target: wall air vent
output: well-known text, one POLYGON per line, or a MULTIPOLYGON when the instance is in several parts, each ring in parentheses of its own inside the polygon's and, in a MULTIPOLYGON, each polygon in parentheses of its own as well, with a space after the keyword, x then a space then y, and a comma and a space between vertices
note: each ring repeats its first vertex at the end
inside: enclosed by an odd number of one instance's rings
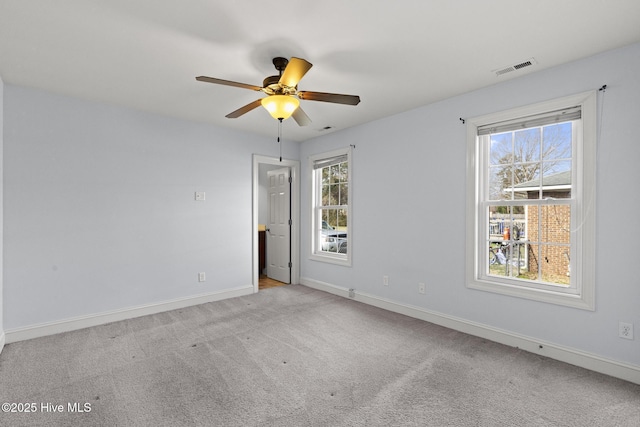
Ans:
POLYGON ((520 70, 531 66, 536 64, 536 60, 532 57, 527 60, 520 62, 516 64, 505 67, 492 71, 497 75, 495 76, 500 76, 507 73, 520 70))

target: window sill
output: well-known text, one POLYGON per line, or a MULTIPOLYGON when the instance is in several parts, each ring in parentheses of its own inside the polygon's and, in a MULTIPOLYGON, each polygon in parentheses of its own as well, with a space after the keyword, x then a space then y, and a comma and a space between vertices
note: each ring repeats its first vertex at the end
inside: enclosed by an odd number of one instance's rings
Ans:
POLYGON ((351 259, 348 257, 338 255, 334 255, 329 253, 326 254, 322 253, 314 253, 310 255, 309 259, 316 261, 322 262, 349 267, 351 267, 351 259))
POLYGON ((525 287, 498 283, 485 280, 481 280, 471 279, 467 284, 468 288, 521 298, 547 303, 587 310, 594 311, 595 307, 593 295, 579 295, 525 287))

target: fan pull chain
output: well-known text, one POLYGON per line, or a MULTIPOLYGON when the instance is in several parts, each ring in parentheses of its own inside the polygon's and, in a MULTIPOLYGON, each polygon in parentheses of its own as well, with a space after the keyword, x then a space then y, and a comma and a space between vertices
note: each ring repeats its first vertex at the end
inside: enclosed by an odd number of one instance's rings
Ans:
POLYGON ((281 141, 282 129, 282 123, 283 119, 281 118, 277 120, 279 120, 278 127, 278 136, 277 141, 279 145, 280 153, 280 162, 282 162, 282 145, 281 141))

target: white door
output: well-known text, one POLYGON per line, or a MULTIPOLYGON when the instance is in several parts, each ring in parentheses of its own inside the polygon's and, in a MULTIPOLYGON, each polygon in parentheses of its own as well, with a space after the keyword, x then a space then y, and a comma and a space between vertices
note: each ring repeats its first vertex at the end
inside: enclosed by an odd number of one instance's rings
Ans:
POLYGON ((290 283, 291 275, 290 261, 291 235, 290 212, 291 208, 290 203, 291 184, 289 180, 290 174, 289 168, 283 168, 267 172, 268 180, 269 184, 268 189, 268 207, 269 211, 266 238, 267 236, 267 248, 266 252, 267 264, 267 276, 273 279, 286 283, 290 283))

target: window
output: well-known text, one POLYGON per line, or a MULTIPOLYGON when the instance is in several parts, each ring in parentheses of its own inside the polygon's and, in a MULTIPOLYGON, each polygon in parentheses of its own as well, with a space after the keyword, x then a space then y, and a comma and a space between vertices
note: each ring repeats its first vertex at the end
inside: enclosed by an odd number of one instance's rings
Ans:
POLYGON ((346 265, 351 265, 351 252, 349 244, 351 222, 350 203, 350 149, 343 149, 310 158, 312 173, 312 197, 313 209, 312 220, 313 224, 312 247, 312 258, 314 259, 346 265))
POLYGON ((594 310, 595 194, 595 91, 468 120, 468 163, 472 168, 468 176, 467 226, 467 285, 471 288, 586 309, 594 310))

